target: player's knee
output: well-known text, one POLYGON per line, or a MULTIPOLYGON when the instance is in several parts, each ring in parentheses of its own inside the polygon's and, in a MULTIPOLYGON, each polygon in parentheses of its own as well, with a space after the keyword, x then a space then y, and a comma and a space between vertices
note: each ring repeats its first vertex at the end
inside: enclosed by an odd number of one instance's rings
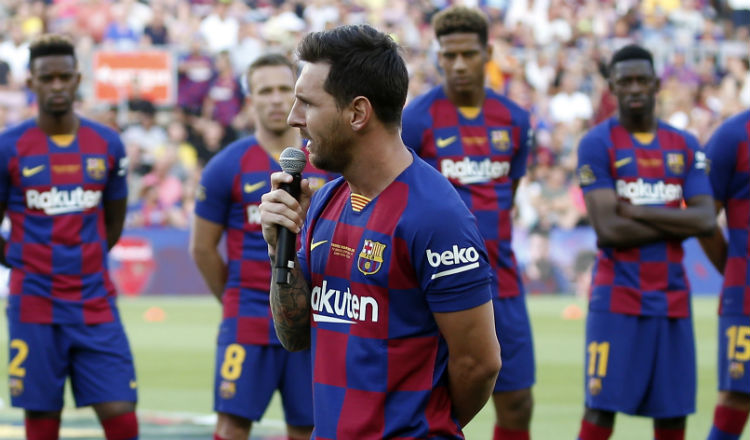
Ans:
POLYGON ((722 391, 719 393, 718 404, 724 406, 736 409, 746 411, 750 411, 750 394, 728 391, 722 391))
POLYGON ((248 439, 252 425, 252 421, 246 418, 226 413, 219 413, 217 417, 216 433, 223 439, 231 440, 236 439, 248 439))
POLYGON ((287 432, 289 440, 309 440, 311 436, 313 428, 312 426, 297 426, 287 425, 287 432))
POLYGON ((530 389, 525 389, 508 392, 502 392, 493 394, 493 399, 497 412, 498 419, 503 422, 503 426, 514 426, 527 425, 530 421, 533 408, 533 397, 530 389))
POLYGON ((584 416, 584 420, 588 422, 597 426, 610 428, 614 426, 615 414, 614 412, 601 410, 590 408, 586 408, 584 416))

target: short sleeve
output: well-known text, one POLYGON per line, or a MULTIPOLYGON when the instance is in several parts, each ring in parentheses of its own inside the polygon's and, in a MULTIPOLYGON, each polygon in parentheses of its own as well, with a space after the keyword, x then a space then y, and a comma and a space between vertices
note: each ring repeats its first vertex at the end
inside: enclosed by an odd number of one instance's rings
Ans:
POLYGON ((706 163, 709 174, 709 179, 715 199, 725 203, 729 197, 728 193, 731 178, 736 164, 737 148, 738 144, 731 130, 727 128, 727 125, 722 125, 711 137, 706 145, 705 152, 707 161, 706 163))
POLYGON ((516 180, 522 178, 526 173, 526 167, 529 151, 533 147, 535 139, 533 131, 530 125, 528 114, 524 112, 523 117, 519 122, 518 127, 520 131, 519 142, 519 147, 515 152, 511 161, 511 165, 510 178, 516 180))
MULTIPOLYGON (((202 173, 201 180, 196 192, 195 214, 204 219, 223 225, 227 225, 232 198, 232 186, 239 167, 239 161, 227 160, 232 158, 226 154, 219 154, 210 160, 202 173)), ((231 150, 225 150, 227 154, 231 150)))
POLYGON ((123 143, 118 135, 114 134, 109 143, 109 153, 112 159, 112 165, 109 174, 104 196, 104 200, 119 200, 126 199, 128 194, 127 180, 128 160, 123 143))
POLYGON ((688 200, 693 197, 701 195, 712 195, 711 186, 707 172, 707 160, 705 151, 701 149, 696 138, 689 134, 685 134, 686 144, 691 153, 692 157, 689 168, 686 172, 686 176, 683 186, 684 199, 688 200))
POLYGON ((578 149, 578 156, 577 175, 580 186, 584 194, 591 190, 601 188, 615 188, 610 169, 610 160, 607 145, 602 139, 592 133, 589 133, 581 139, 578 149))
POLYGON ((404 110, 402 120, 402 129, 401 136, 403 141, 406 146, 414 150, 417 154, 421 154, 422 146, 422 141, 424 134, 426 128, 423 123, 423 118, 428 117, 424 114, 419 114, 419 112, 416 105, 422 101, 420 100, 406 107, 404 110))

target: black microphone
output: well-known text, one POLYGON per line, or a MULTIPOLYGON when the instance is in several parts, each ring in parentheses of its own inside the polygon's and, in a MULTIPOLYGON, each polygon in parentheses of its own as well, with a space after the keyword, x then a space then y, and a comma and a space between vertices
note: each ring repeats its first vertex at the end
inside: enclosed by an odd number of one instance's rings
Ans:
MULTIPOLYGON (((290 283, 291 270, 294 268, 296 252, 296 234, 288 229, 277 225, 276 263, 274 267, 274 278, 277 284, 286 285, 290 283)), ((298 200, 300 195, 300 191, 301 173, 305 167, 306 163, 306 154, 300 149, 292 147, 287 147, 282 152, 279 158, 279 162, 282 169, 285 173, 292 175, 293 179, 291 183, 282 183, 280 187, 298 200)))

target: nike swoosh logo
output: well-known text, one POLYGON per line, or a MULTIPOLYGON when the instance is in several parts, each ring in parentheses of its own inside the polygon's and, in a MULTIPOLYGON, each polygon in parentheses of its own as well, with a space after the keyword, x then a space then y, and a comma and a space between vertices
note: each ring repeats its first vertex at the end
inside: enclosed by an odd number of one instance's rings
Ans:
POLYGON ((451 144, 456 140, 456 136, 455 135, 447 138, 439 138, 436 140, 436 144, 438 148, 442 148, 446 147, 451 144))
POLYGON ((263 181, 258 182, 253 184, 245 183, 244 188, 245 193, 251 193, 265 186, 267 182, 263 181))
POLYGON ((633 158, 629 157, 625 157, 625 158, 615 161, 615 167, 618 168, 623 166, 631 162, 633 158))
POLYGON ((317 247, 327 242, 327 240, 321 240, 323 241, 313 242, 311 244, 310 249, 311 251, 315 249, 317 247))
POLYGON ((30 177, 40 172, 44 169, 45 165, 40 165, 30 168, 26 168, 25 166, 22 170, 23 177, 30 177))

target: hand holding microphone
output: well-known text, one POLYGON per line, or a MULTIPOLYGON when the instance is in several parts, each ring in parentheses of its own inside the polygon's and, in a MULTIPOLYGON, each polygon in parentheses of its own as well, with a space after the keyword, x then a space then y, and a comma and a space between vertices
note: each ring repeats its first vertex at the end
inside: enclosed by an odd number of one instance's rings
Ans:
MULTIPOLYGON (((296 234, 288 229, 277 224, 276 261, 273 270, 273 278, 277 284, 285 285, 289 284, 291 271, 294 267, 296 252, 296 234)), ((280 184, 279 188, 287 192, 298 201, 300 197, 301 187, 301 174, 306 164, 306 155, 302 150, 291 147, 284 149, 279 158, 279 162, 282 169, 285 173, 290 174, 293 178, 291 182, 284 182, 280 184)))

